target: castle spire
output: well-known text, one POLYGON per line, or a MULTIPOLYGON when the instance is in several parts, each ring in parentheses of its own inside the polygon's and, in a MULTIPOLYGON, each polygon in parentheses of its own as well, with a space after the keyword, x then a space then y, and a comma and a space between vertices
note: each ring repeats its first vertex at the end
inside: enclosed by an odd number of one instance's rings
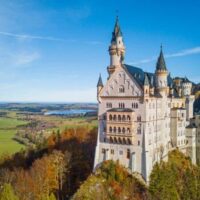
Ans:
POLYGON ((150 85, 148 75, 147 77, 147 73, 145 73, 144 84, 145 86, 149 86, 150 85))
POLYGON ((112 33, 112 38, 111 43, 116 42, 117 37, 122 37, 122 34, 119 22, 119 18, 117 15, 116 20, 113 32, 112 33))
POLYGON ((163 48, 161 43, 160 52, 160 54, 158 58, 156 66, 156 70, 168 71, 167 70, 166 65, 163 53, 163 49, 162 51, 163 48))
POLYGON ((123 65, 124 61, 125 50, 125 46, 123 42, 123 39, 121 29, 119 23, 119 19, 117 15, 113 33, 112 31, 112 36, 111 43, 109 47, 110 61, 110 66, 109 64, 108 69, 109 77, 114 72, 117 67, 121 67, 123 65))
POLYGON ((99 76, 98 84, 97 82, 97 87, 103 87, 103 82, 101 77, 101 73, 99 76))

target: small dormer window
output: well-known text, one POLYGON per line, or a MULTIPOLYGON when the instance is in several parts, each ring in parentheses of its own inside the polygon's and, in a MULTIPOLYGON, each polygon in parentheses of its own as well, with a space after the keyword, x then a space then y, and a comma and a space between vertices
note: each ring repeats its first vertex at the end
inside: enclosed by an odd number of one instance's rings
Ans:
POLYGON ((119 93, 124 93, 125 91, 124 86, 120 86, 119 89, 119 93))

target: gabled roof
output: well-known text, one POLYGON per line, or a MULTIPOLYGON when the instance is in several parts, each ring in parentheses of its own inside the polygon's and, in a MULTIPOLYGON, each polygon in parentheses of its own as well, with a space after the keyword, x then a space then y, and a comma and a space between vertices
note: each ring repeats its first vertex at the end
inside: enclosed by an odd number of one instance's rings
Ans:
POLYGON ((162 49, 162 45, 161 47, 160 54, 158 58, 156 66, 156 70, 163 70, 167 71, 166 65, 163 53, 162 49))

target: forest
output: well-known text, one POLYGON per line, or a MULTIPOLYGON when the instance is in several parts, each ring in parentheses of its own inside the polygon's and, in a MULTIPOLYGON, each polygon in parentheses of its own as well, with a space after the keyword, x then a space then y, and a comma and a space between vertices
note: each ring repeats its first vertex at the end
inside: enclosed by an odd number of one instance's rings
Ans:
POLYGON ((69 128, 62 132, 53 132, 45 142, 36 149, 23 150, 11 156, 2 156, 0 163, 0 200, 65 200, 69 199, 76 200, 106 200, 104 199, 117 200, 125 199, 134 200, 157 200, 170 199, 177 200, 181 199, 186 200, 190 199, 194 200, 198 200, 200 195, 200 168, 192 164, 190 159, 183 154, 178 149, 169 153, 169 160, 166 162, 162 161, 154 166, 150 179, 149 185, 146 184, 138 174, 129 174, 127 170, 117 162, 107 161, 94 173, 92 171, 96 141, 97 133, 97 128, 92 128, 88 126, 81 126, 83 127, 69 128))

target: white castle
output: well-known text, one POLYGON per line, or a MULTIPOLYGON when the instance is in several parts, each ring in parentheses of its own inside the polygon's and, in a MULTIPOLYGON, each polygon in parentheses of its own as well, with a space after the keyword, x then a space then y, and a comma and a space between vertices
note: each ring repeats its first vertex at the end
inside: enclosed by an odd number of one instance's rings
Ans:
POLYGON ((109 76, 104 86, 100 75, 97 87, 97 98, 99 103, 98 118, 98 122, 99 126, 97 143, 95 155, 94 170, 99 167, 104 160, 113 160, 118 161, 132 172, 137 172, 141 174, 144 179, 148 182, 151 171, 155 163, 162 159, 167 161, 168 152, 178 147, 182 152, 191 157, 192 162, 196 164, 196 127, 190 123, 193 116, 193 105, 195 98, 191 93, 192 87, 192 83, 186 78, 179 82, 172 79, 166 66, 162 50, 162 46, 156 65, 155 73, 144 72, 141 68, 128 65, 124 63, 125 46, 123 40, 122 34, 117 17, 112 35, 112 39, 109 48, 110 60, 110 64, 107 69, 109 76))

